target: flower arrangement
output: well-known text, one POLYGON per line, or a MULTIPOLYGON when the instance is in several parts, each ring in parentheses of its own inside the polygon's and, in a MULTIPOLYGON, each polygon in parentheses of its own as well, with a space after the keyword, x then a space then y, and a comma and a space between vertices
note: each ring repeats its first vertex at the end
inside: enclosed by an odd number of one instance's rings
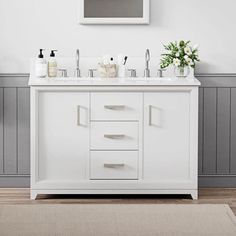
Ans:
POLYGON ((163 69, 168 67, 168 66, 173 64, 176 67, 182 67, 182 68, 186 66, 190 67, 195 68, 196 62, 200 61, 198 55, 198 46, 196 45, 192 47, 190 45, 190 41, 183 41, 183 40, 179 42, 175 41, 176 42, 171 42, 167 45, 164 45, 164 49, 165 48, 167 52, 163 54, 162 55, 160 66, 163 69))

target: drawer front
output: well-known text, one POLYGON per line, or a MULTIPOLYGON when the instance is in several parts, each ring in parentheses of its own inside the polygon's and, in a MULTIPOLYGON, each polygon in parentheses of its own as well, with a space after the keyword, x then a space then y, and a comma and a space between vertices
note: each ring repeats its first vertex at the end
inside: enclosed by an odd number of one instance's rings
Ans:
POLYGON ((92 151, 90 154, 90 179, 99 180, 105 179, 110 180, 127 180, 138 179, 138 152, 134 151, 119 151, 121 152, 113 151, 92 151))
POLYGON ((93 150, 138 150, 138 122, 91 122, 91 128, 90 149, 93 150))
POLYGON ((117 120, 115 121, 124 120, 140 120, 140 119, 142 112, 142 94, 140 93, 92 93, 91 96, 91 120, 105 120, 103 121, 112 120, 117 120))

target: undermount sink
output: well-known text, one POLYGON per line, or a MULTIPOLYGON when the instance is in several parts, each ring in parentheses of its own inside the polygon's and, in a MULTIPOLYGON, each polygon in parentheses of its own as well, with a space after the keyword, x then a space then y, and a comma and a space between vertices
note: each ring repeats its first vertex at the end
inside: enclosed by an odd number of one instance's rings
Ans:
POLYGON ((91 78, 87 77, 55 77, 57 78, 53 78, 53 80, 58 81, 97 81, 102 80, 102 78, 96 77, 91 78))
POLYGON ((93 78, 87 77, 58 77, 56 78, 52 78, 52 80, 57 81, 115 81, 119 80, 124 81, 161 81, 166 81, 164 82, 171 81, 169 82, 177 80, 179 78, 172 77, 174 78, 166 77, 161 77, 163 78, 155 77, 147 77, 149 78, 143 77, 137 77, 131 78, 133 77, 119 78, 110 78, 92 77, 93 78))
POLYGON ((173 78, 167 77, 146 77, 148 78, 144 77, 136 77, 134 78, 127 78, 128 80, 141 81, 173 81, 179 79, 174 77, 173 78))

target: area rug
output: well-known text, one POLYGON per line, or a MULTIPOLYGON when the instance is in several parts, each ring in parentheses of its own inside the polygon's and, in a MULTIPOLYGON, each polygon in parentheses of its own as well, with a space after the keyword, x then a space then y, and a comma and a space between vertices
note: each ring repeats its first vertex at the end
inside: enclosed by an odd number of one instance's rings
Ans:
POLYGON ((0 235, 3 236, 236 236, 236 219, 229 206, 225 205, 165 205, 143 204, 125 204, 121 205, 115 204, 79 204, 74 205, 0 205, 0 235))

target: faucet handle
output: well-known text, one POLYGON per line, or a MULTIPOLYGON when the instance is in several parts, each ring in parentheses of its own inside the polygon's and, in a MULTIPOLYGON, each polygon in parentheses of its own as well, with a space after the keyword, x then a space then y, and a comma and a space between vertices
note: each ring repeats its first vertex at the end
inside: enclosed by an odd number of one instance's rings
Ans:
POLYGON ((96 69, 89 69, 88 72, 88 76, 89 78, 93 78, 94 76, 94 72, 98 70, 96 69))
POLYGON ((163 72, 167 70, 165 69, 158 69, 157 76, 157 77, 162 78, 163 76, 163 72))
POLYGON ((130 76, 131 78, 135 78, 136 76, 136 70, 134 69, 128 69, 129 73, 130 71, 130 76))
POLYGON ((59 72, 61 72, 61 77, 67 77, 67 70, 65 69, 58 69, 59 72))

